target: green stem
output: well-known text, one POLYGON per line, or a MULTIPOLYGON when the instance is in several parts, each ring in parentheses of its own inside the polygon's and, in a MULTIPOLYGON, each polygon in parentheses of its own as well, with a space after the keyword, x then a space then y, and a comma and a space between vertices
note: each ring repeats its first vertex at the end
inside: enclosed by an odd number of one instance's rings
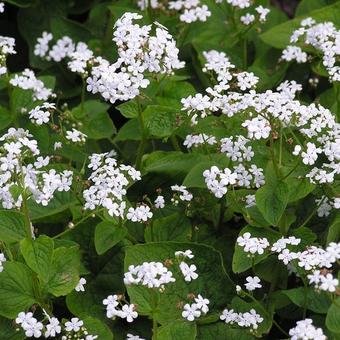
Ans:
POLYGON ((81 111, 83 114, 84 110, 85 94, 86 84, 84 77, 82 77, 82 82, 81 97, 81 111))
POLYGON ((172 135, 170 138, 171 142, 173 146, 176 151, 181 151, 181 148, 178 142, 176 135, 172 135))
POLYGON ((248 64, 247 59, 248 50, 247 48, 248 42, 246 37, 244 37, 242 41, 243 47, 243 69, 246 70, 247 68, 247 62, 248 64))
POLYGON ((103 210, 102 208, 101 210, 93 211, 89 214, 85 216, 81 219, 71 228, 69 228, 58 234, 53 237, 53 239, 55 239, 63 236, 67 234, 73 230, 82 223, 88 219, 94 214, 99 212, 103 210))
POLYGON ((300 228, 305 227, 307 223, 311 220, 314 215, 323 202, 325 198, 326 197, 323 197, 318 204, 313 210, 309 216, 307 218, 300 227, 300 228))
POLYGON ((139 123, 141 130, 141 141, 138 148, 137 153, 136 162, 135 162, 137 170, 138 169, 140 169, 141 163, 142 158, 145 151, 146 141, 146 134, 143 117, 142 112, 142 110, 139 97, 136 97, 136 99, 138 106, 138 117, 139 123))
POLYGON ((248 297, 254 302, 258 305, 263 312, 265 315, 266 313, 267 318, 272 320, 273 324, 277 327, 277 329, 281 331, 281 333, 289 337, 289 334, 283 329, 281 327, 274 319, 274 318, 272 319, 272 317, 267 311, 253 296, 249 294, 245 291, 243 291, 243 294, 248 297))
POLYGON ((28 239, 32 239, 32 231, 30 219, 29 215, 29 211, 27 205, 27 198, 25 194, 23 194, 22 211, 24 215, 24 217, 26 233, 28 239))

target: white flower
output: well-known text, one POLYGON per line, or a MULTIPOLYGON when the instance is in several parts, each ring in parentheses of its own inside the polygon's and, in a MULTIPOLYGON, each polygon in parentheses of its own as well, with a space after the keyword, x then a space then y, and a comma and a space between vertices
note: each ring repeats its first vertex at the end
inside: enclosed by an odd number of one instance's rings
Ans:
POLYGON ((83 325, 83 321, 78 318, 74 317, 75 318, 71 318, 71 320, 66 322, 65 325, 65 330, 69 332, 71 331, 78 332, 83 325))
POLYGON ((161 195, 157 196, 157 197, 154 202, 156 208, 160 209, 165 207, 165 201, 164 196, 161 195))
POLYGON ((175 254, 176 257, 181 257, 182 255, 182 257, 191 259, 194 258, 194 255, 193 255, 191 250, 189 249, 188 249, 184 251, 176 251, 175 254))
POLYGON ((46 330, 45 335, 46 338, 51 337, 55 337, 57 333, 58 334, 61 333, 61 327, 58 319, 54 317, 50 318, 49 317, 49 322, 46 326, 46 330))
POLYGON ((85 290, 84 286, 86 283, 87 282, 85 278, 80 278, 80 279, 76 287, 75 288, 76 291, 79 292, 81 291, 82 292, 86 291, 85 290))
POLYGON ((189 265, 182 261, 179 266, 182 273, 185 281, 189 282, 198 278, 198 274, 195 272, 197 269, 198 268, 194 265, 189 265))
POLYGON ((66 131, 66 134, 65 138, 75 143, 80 142, 78 143, 83 143, 86 141, 87 135, 73 128, 72 129, 71 131, 66 131))
POLYGON ((184 305, 184 309, 181 316, 189 321, 193 321, 196 319, 194 318, 199 318, 201 316, 201 312, 198 308, 197 304, 193 303, 194 304, 186 304, 184 305))
POLYGON ((125 304, 122 308, 121 312, 117 315, 120 316, 122 318, 126 318, 127 322, 128 322, 130 323, 134 321, 132 320, 138 317, 138 313, 135 310, 135 305, 133 304, 127 305, 129 304, 125 304))
POLYGON ((260 288, 263 286, 259 283, 261 282, 259 278, 260 277, 255 276, 253 277, 249 276, 246 278, 247 284, 246 282, 245 286, 248 291, 252 291, 256 289, 256 288, 260 288))
POLYGON ((332 274, 328 273, 325 275, 321 275, 320 278, 320 283, 318 287, 322 290, 331 292, 335 292, 337 287, 339 284, 339 283, 338 279, 334 278, 332 274))
POLYGON ((208 313, 209 309, 208 305, 210 301, 208 299, 204 298, 199 294, 195 299, 195 302, 198 310, 199 308, 204 314, 208 313))
POLYGON ((135 335, 128 333, 126 339, 127 340, 146 340, 142 338, 137 335, 135 335))

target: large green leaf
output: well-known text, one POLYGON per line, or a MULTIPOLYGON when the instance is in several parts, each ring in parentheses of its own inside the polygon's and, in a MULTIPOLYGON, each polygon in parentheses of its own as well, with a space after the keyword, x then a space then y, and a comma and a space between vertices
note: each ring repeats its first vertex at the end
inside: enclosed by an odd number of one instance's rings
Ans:
POLYGON ((195 340, 197 331, 196 330, 196 324, 192 322, 178 321, 174 321, 176 322, 171 322, 160 327, 157 331, 157 339, 160 340, 183 340, 181 339, 190 340, 195 340))
POLYGON ((337 297, 335 301, 332 304, 327 313, 326 320, 326 325, 328 329, 332 332, 339 334, 340 332, 340 297, 337 297))
POLYGON ((35 240, 27 239, 22 240, 20 244, 20 249, 23 256, 28 266, 39 275, 40 278, 46 283, 47 283, 49 279, 52 259, 54 247, 54 244, 52 239, 44 235, 43 235, 35 240))
POLYGON ((81 105, 76 107, 72 112, 75 118, 80 120, 83 124, 82 131, 91 139, 99 139, 108 138, 112 137, 116 130, 107 112, 109 105, 105 103, 99 101, 93 100, 85 101, 83 107, 81 105))
POLYGON ((55 215, 68 209, 74 205, 77 201, 74 195, 71 191, 66 192, 56 192, 52 200, 48 204, 47 206, 43 206, 39 204, 32 200, 30 200, 28 204, 29 208, 30 217, 33 221, 37 220, 41 220, 49 216, 55 215))
POLYGON ((17 316, 19 312, 23 311, 36 302, 34 290, 33 273, 26 265, 18 262, 5 262, 3 271, 0 274, 0 315, 13 319, 17 316))
POLYGON ((53 253, 53 257, 51 265, 50 274, 48 284, 48 291, 54 295, 57 296, 67 295, 69 293, 75 288, 79 281, 80 256, 78 247, 60 247, 55 249, 53 253))
POLYGON ((232 328, 228 325, 221 322, 217 322, 217 323, 205 325, 199 325, 198 330, 197 340, 217 339, 238 340, 252 340, 257 339, 246 330, 232 328))
POLYGON ((180 241, 184 242, 186 241, 190 241, 192 231, 192 227, 189 219, 178 213, 177 213, 158 219, 154 219, 151 224, 149 224, 145 230, 145 234, 144 234, 146 242, 172 241, 180 241))
POLYGON ((304 287, 301 287, 283 291, 282 292, 283 294, 287 295, 292 302, 300 307, 305 307, 310 310, 314 312, 319 313, 326 314, 331 304, 331 301, 327 293, 323 292, 317 292, 314 288, 304 287))
POLYGON ((26 237, 24 216, 22 213, 10 210, 0 210, 0 239, 5 242, 9 242, 10 243, 19 241, 26 237))
POLYGON ((276 226, 278 223, 287 205, 288 201, 289 188, 287 184, 282 181, 278 180, 268 182, 256 192, 256 204, 258 208, 263 215, 266 220, 272 225, 276 226))
POLYGON ((157 138, 163 138, 171 136, 177 126, 177 114, 179 111, 171 107, 156 105, 150 105, 142 112, 145 127, 149 134, 150 135, 157 138))
POLYGON ((200 294, 210 300, 209 308, 213 312, 222 308, 229 302, 234 290, 234 286, 223 267, 220 253, 208 246, 191 243, 167 242, 159 242, 127 247, 124 266, 126 270, 132 264, 137 265, 147 261, 159 261, 163 262, 167 259, 174 259, 174 251, 191 249, 195 257, 193 262, 197 267, 198 278, 190 283, 185 282, 182 276, 178 271, 178 264, 174 264, 168 268, 173 271, 177 282, 166 285, 164 293, 160 293, 156 290, 145 288, 147 287, 133 285, 127 286, 128 293, 132 302, 138 306, 138 312, 142 315, 153 316, 159 323, 164 324, 173 320, 182 320, 181 309, 177 307, 180 302, 186 299, 189 293, 200 294), (155 301, 155 294, 159 300, 156 308, 151 301, 155 301))
POLYGON ((98 339, 107 340, 111 340, 113 339, 113 335, 111 331, 107 325, 105 323, 98 319, 91 317, 86 317, 86 318, 82 320, 84 321, 84 325, 87 329, 88 333, 94 336, 97 335, 98 339))
POLYGON ((125 226, 118 225, 108 221, 104 221, 96 225, 95 234, 95 239, 94 239, 96 251, 100 255, 104 253, 115 245, 123 239, 127 234, 127 230, 125 226))

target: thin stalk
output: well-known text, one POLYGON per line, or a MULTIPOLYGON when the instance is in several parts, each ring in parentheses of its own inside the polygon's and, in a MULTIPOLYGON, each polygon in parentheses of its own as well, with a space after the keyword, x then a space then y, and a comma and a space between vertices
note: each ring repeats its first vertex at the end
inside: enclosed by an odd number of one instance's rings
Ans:
POLYGON ((282 143, 283 139, 282 126, 280 129, 280 141, 279 150, 280 148, 279 155, 279 167, 283 166, 282 165, 282 143))
POLYGON ((281 327, 272 317, 262 305, 251 295, 244 291, 243 290, 243 294, 250 298, 252 301, 259 305, 259 306, 266 316, 270 319, 272 319, 273 324, 277 327, 277 329, 281 331, 281 333, 289 337, 289 334, 283 329, 281 327))
POLYGON ((85 94, 86 84, 84 77, 82 77, 82 82, 81 97, 81 111, 83 114, 84 110, 85 94))
POLYGON ((22 211, 24 215, 24 219, 26 232, 27 238, 32 240, 32 231, 28 208, 27 203, 27 197, 25 193, 23 193, 22 198, 23 196, 22 205, 22 211))
POLYGON ((248 65, 247 58, 248 51, 247 47, 248 43, 246 36, 245 39, 244 37, 242 41, 243 47, 243 69, 246 70, 247 68, 247 63, 248 65))
POLYGON ((300 227, 305 227, 307 224, 312 218, 316 212, 323 202, 325 198, 326 197, 323 197, 318 204, 313 210, 311 213, 303 223, 300 227))
POLYGON ((103 209, 97 211, 93 211, 89 214, 85 216, 81 219, 71 228, 69 228, 58 234, 53 237, 53 239, 54 239, 58 238, 67 234, 73 230, 79 225, 88 219, 94 214, 99 212, 103 209))
POLYGON ((178 142, 176 135, 172 135, 170 138, 171 142, 173 146, 176 151, 181 151, 181 148, 178 142))
POLYGON ((137 151, 136 164, 136 168, 139 169, 140 169, 142 157, 145 151, 146 141, 146 135, 144 122, 142 112, 142 110, 139 97, 137 97, 136 100, 137 100, 138 108, 138 118, 141 130, 141 136, 142 138, 137 151))

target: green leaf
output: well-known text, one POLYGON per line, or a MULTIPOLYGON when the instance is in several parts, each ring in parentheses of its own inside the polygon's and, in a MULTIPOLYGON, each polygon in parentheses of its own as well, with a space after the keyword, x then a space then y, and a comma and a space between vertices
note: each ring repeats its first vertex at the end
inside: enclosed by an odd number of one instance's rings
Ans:
MULTIPOLYGON (((242 249, 244 248, 235 243, 235 249, 233 257, 232 265, 232 269, 234 273, 239 273, 243 272, 252 267, 252 262, 254 259, 254 264, 260 263, 261 261, 265 259, 270 255, 270 251, 266 251, 261 255, 256 254, 254 258, 250 258, 246 252, 242 249)), ((241 237, 244 233, 249 232, 252 237, 267 238, 270 243, 275 242, 280 236, 280 234, 267 228, 260 228, 255 227, 247 226, 241 230, 239 234, 241 237)))
POLYGON ((142 136, 140 128, 139 123, 137 118, 132 118, 134 119, 131 119, 123 125, 121 129, 120 128, 115 139, 116 142, 120 141, 133 140, 140 141, 142 136))
POLYGON ((304 307, 316 313, 326 314, 331 304, 331 301, 327 293, 321 291, 320 293, 313 288, 305 287, 301 287, 288 290, 283 290, 282 293, 288 296, 291 301, 298 306, 303 308, 304 307))
POLYGON ((328 329, 332 332, 336 333, 340 333, 340 297, 337 297, 335 301, 332 304, 327 313, 326 320, 326 325, 328 329))
POLYGON ((306 17, 311 17, 317 21, 317 22, 330 21, 334 22, 336 26, 339 25, 340 19, 340 2, 335 3, 335 4, 318 9, 283 23, 278 25, 267 31, 260 36, 263 41, 268 44, 274 47, 282 49, 286 47, 289 43, 290 37, 293 31, 299 28, 301 20, 306 17))
POLYGON ((42 280, 46 283, 48 282, 49 278, 53 252, 54 246, 53 239, 50 238, 44 235, 43 235, 35 240, 27 239, 22 240, 20 244, 20 249, 23 256, 27 264, 33 271, 37 273, 42 280))
POLYGON ((165 106, 155 105, 150 105, 142 112, 145 127, 150 135, 155 137, 160 138, 170 137, 176 128, 177 126, 177 114, 179 111, 173 108, 165 106))
POLYGON ((146 242, 172 241, 190 241, 191 238, 192 228, 190 220, 181 214, 177 213, 168 216, 153 220, 152 224, 148 225, 145 230, 145 234, 144 234, 146 242))
POLYGON ((3 271, 0 274, 0 315, 13 319, 17 316, 19 312, 24 311, 36 302, 34 291, 33 272, 24 264, 17 262, 5 262, 3 271))
POLYGON ((129 118, 134 118, 138 117, 138 105, 136 101, 134 100, 130 100, 121 104, 116 107, 124 117, 129 118))
POLYGON ((83 124, 82 131, 91 139, 97 139, 110 138, 116 131, 112 121, 109 116, 107 112, 109 105, 95 100, 89 100, 84 102, 83 111, 81 106, 76 107, 72 112, 75 117, 81 120, 83 124))
POLYGON ((0 106, 0 130, 4 129, 10 125, 12 121, 13 118, 11 113, 9 110, 2 106, 0 106))
POLYGON ((183 320, 181 313, 181 309, 177 308, 178 303, 186 300, 189 293, 200 294, 210 300, 209 308, 212 312, 220 310, 229 302, 234 290, 234 286, 224 269, 220 253, 208 246, 192 243, 166 242, 142 244, 127 247, 124 264, 125 270, 132 264, 137 265, 144 262, 157 261, 163 262, 168 259, 173 259, 174 263, 169 268, 173 273, 177 281, 166 285, 164 292, 160 293, 157 290, 149 289, 143 286, 129 285, 127 289, 131 302, 136 304, 138 312, 142 315, 146 315, 151 316, 161 324, 165 324, 174 320, 183 320), (178 272, 178 265, 174 259, 174 251, 191 249, 195 257, 195 263, 199 277, 195 280, 189 283, 185 282, 181 273, 178 272), (155 300, 155 296, 158 301, 157 308, 151 302, 155 300))
POLYGON ((194 166, 199 162, 208 159, 205 155, 191 153, 191 154, 174 151, 167 152, 163 151, 156 151, 144 157, 143 164, 144 171, 151 173, 162 174, 168 175, 172 177, 181 176, 185 176, 190 170, 194 166))
POLYGON ((39 204, 32 200, 28 202, 29 211, 31 220, 35 221, 44 219, 44 218, 55 215, 68 209, 72 207, 77 202, 76 198, 72 192, 68 191, 69 192, 56 192, 53 198, 46 207, 39 204))
POLYGON ((183 340, 181 339, 190 340, 195 340, 197 331, 196 328, 196 324, 192 322, 178 321, 174 322, 171 322, 160 327, 157 331, 157 339, 160 340, 183 340))
POLYGON ((323 7, 327 6, 327 0, 301 0, 296 9, 295 16, 299 16, 307 14, 312 11, 323 7))
POLYGON ((258 208, 263 215, 266 220, 272 225, 276 226, 278 223, 287 205, 288 201, 288 195, 289 189, 288 185, 284 182, 279 180, 268 182, 256 192, 256 204, 258 208))
POLYGON ((10 210, 0 210, 0 239, 5 242, 11 243, 20 241, 26 237, 24 216, 22 213, 10 210))
POLYGON ((96 250, 99 255, 103 254, 123 239, 124 239, 127 234, 127 230, 125 226, 121 226, 108 221, 104 221, 96 225, 94 242, 96 250))
POLYGON ((93 335, 97 335, 98 339, 105 340, 111 340, 113 339, 113 335, 111 331, 107 325, 105 323, 98 319, 91 317, 85 317, 87 318, 83 319, 84 325, 86 328, 89 334, 93 335))
POLYGON ((237 329, 232 328, 226 324, 221 322, 217 322, 217 323, 205 325, 198 325, 198 331, 197 340, 217 339, 236 340, 255 340, 256 338, 250 334, 247 330, 237 329))
POLYGON ((26 338, 24 334, 23 330, 18 330, 16 326, 13 323, 13 321, 3 317, 0 317, 0 339, 11 340, 22 340, 26 338))
POLYGON ((327 243, 334 242, 338 242, 340 238, 340 216, 338 215, 336 215, 329 227, 327 237, 327 243))
POLYGON ((61 296, 66 295, 72 291, 75 288, 79 281, 80 256, 78 247, 60 247, 55 249, 53 253, 53 257, 50 271, 50 275, 48 283, 48 291, 55 296, 61 296))

